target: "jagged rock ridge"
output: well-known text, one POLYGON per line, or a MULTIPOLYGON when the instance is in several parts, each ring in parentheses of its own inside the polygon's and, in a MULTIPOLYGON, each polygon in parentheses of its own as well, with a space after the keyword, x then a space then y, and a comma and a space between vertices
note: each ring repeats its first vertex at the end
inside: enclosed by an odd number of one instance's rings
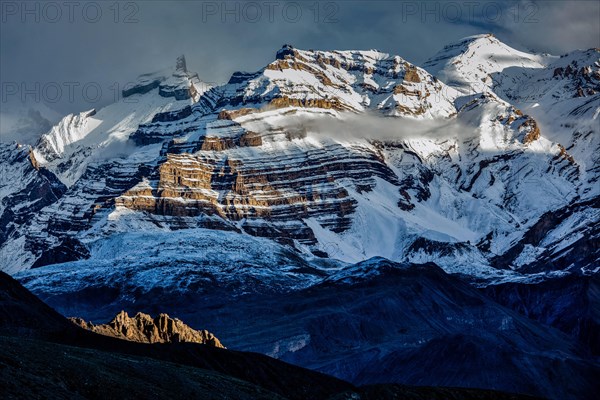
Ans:
POLYGON ((139 312, 134 316, 130 318, 126 311, 120 311, 109 323, 96 325, 81 318, 70 318, 70 321, 83 328, 102 335, 111 336, 137 342, 150 343, 171 343, 188 342, 205 344, 221 348, 225 348, 213 334, 205 330, 195 330, 190 327, 177 318, 171 318, 166 314, 162 313, 154 318, 147 314, 139 312))

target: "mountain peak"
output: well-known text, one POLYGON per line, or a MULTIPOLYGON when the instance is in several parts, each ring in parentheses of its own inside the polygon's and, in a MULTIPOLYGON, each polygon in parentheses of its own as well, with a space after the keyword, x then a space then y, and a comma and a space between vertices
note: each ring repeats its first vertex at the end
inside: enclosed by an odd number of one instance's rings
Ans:
POLYGON ((443 85, 425 71, 407 62, 399 56, 394 56, 374 50, 300 50, 286 43, 277 53, 276 59, 259 71, 252 73, 237 72, 233 74, 223 92, 218 104, 218 108, 237 108, 241 106, 254 109, 295 107, 328 109, 360 112, 370 108, 388 115, 407 115, 419 117, 441 116, 447 117, 456 111, 448 93, 441 94, 443 85), (434 102, 432 101, 434 93, 441 96, 434 102))
POLYGON ((185 100, 190 99, 197 101, 200 95, 210 87, 201 81, 197 74, 188 70, 185 55, 181 55, 176 59, 175 68, 171 67, 152 73, 143 74, 138 77, 131 86, 124 89, 122 93, 123 97, 127 97, 136 94, 144 94, 158 88, 160 97, 173 97, 177 100, 185 100))
POLYGON ((481 34, 467 37, 447 45, 428 60, 423 65, 426 70, 451 86, 469 92, 478 92, 487 91, 493 84, 495 74, 499 73, 508 68, 517 67, 532 69, 543 68, 546 57, 517 50, 503 43, 491 34, 481 34))
POLYGON ((176 62, 176 70, 184 72, 187 72, 187 69, 185 55, 180 55, 182 56, 177 57, 176 62))
POLYGON ((293 46, 289 44, 284 44, 281 49, 277 51, 276 55, 276 59, 285 59, 287 55, 288 56, 294 56, 296 53, 293 46))
POLYGON ((460 41, 464 42, 473 42, 488 39, 491 41, 500 42, 492 33, 485 33, 481 34, 478 34, 465 37, 460 41))
POLYGON ((133 317, 130 317, 127 312, 121 311, 109 323, 100 325, 95 325, 80 318, 70 318, 71 322, 85 329, 101 334, 137 342, 152 343, 189 342, 207 344, 216 347, 225 348, 218 339, 211 333, 205 330, 199 331, 195 330, 176 318, 172 318, 165 314, 160 314, 154 318, 147 314, 139 312, 133 317))

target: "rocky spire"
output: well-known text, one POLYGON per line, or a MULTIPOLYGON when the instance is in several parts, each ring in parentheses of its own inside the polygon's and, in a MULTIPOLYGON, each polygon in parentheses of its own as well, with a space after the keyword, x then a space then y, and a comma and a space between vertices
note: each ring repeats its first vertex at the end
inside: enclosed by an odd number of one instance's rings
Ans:
POLYGON ((187 72, 186 60, 184 55, 182 55, 178 57, 176 61, 176 69, 181 71, 183 72, 187 72))
POLYGON ((276 59, 284 59, 286 55, 292 56, 296 53, 293 46, 289 44, 284 44, 280 50, 276 53, 276 59))
POLYGON ((150 315, 139 312, 133 317, 129 317, 127 312, 121 311, 113 320, 106 324, 95 325, 80 318, 69 318, 72 322, 81 327, 103 335, 115 337, 131 341, 149 343, 157 343, 188 342, 206 344, 216 347, 224 348, 220 341, 211 333, 205 330, 197 331, 187 325, 177 318, 171 318, 166 314, 159 314, 156 318, 152 318, 150 315))

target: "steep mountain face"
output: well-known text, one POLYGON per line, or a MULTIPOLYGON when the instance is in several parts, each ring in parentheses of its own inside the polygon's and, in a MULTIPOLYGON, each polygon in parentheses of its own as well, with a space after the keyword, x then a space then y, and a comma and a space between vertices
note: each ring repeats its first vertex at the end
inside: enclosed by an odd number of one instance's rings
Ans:
POLYGON ((516 50, 502 43, 492 35, 478 35, 449 45, 425 63, 425 68, 447 84, 464 93, 492 92, 531 115, 537 120, 546 137, 561 144, 579 166, 583 185, 581 195, 587 197, 598 197, 598 173, 600 142, 598 131, 600 92, 600 49, 577 50, 560 56, 530 54, 516 50))
MULTIPOLYGON (((43 208, 56 202, 68 188, 58 180, 54 174, 44 167, 40 166, 31 148, 14 143, 0 143, 0 242, 3 243, 16 234, 20 228, 37 215, 43 208)), ((5 247, 0 259, 4 266, 3 271, 14 272, 21 268, 15 266, 26 264, 32 260, 27 260, 27 253, 22 252, 23 238, 19 238, 13 243, 17 249, 15 254, 5 247), (7 260, 12 258, 10 265, 7 260)))
POLYGON ((491 91, 468 95, 398 57, 373 51, 309 52, 284 45, 274 61, 256 73, 235 73, 226 85, 202 91, 181 58, 170 73, 143 75, 120 102, 99 110, 68 117, 44 136, 33 151, 35 158, 69 187, 66 193, 5 239, 0 250, 11 271, 94 257, 94 249, 119 232, 143 229, 159 232, 204 228, 230 231, 233 242, 245 235, 265 237, 292 248, 301 257, 327 257, 353 263, 374 256, 413 262, 436 261, 448 271, 463 273, 484 280, 522 279, 531 261, 523 256, 518 263, 502 264, 494 261, 511 249, 544 214, 571 204, 586 187, 581 165, 564 147, 543 137, 539 123, 491 91))
POLYGON ((276 55, 276 60, 255 74, 235 73, 226 86, 214 89, 221 94, 215 108, 249 107, 253 109, 271 106, 268 108, 283 108, 291 106, 340 110, 362 111, 366 109, 376 109, 388 115, 411 115, 424 117, 447 116, 455 112, 452 102, 453 93, 435 78, 423 70, 407 62, 398 56, 393 56, 375 51, 342 51, 330 52, 297 50, 286 44, 276 55))
POLYGON ((600 150, 600 131, 598 119, 600 115, 600 49, 577 50, 558 57, 554 56, 529 54, 512 49, 491 35, 480 35, 449 45, 425 63, 425 68, 456 89, 466 93, 491 93, 513 104, 532 116, 542 135, 560 144, 560 154, 579 171, 571 177, 578 188, 577 196, 563 206, 547 211, 504 252, 497 252, 492 263, 496 265, 509 265, 532 272, 538 272, 550 269, 581 269, 595 272, 597 263, 598 229, 600 218, 598 211, 600 150))
POLYGON ((211 333, 205 330, 198 331, 191 328, 180 320, 171 318, 166 314, 159 314, 156 318, 152 318, 150 315, 138 312, 134 317, 130 317, 125 311, 120 311, 109 323, 96 325, 91 322, 87 322, 80 317, 70 318, 70 321, 83 328, 103 335, 115 337, 137 342, 148 343, 162 343, 185 342, 197 343, 210 345, 215 347, 224 348, 218 339, 211 333))
MULTIPOLYGON (((126 93, 128 97, 104 108, 67 116, 40 139, 37 146, 30 152, 31 164, 43 173, 59 189, 50 201, 37 199, 44 188, 36 188, 29 201, 39 206, 28 218, 12 228, 10 235, 4 234, 0 259, 4 262, 3 270, 13 272, 26 266, 49 264, 87 257, 89 253, 74 235, 67 233, 86 229, 87 221, 102 204, 114 204, 114 198, 138 181, 145 168, 143 164, 157 156, 146 148, 139 152, 129 141, 129 136, 138 125, 151 120, 157 113, 184 108, 190 104, 208 87, 198 83, 196 76, 187 72, 184 59, 179 59, 176 69, 150 75, 157 84, 152 94, 144 95, 126 93), (186 91, 186 96, 172 94, 186 91)), ((3 194, 2 203, 15 205, 6 209, 9 214, 22 207, 22 195, 12 182, 23 180, 27 176, 15 168, 9 151, 3 151, 2 176, 10 190, 3 194)), ((150 77, 142 75, 131 90, 144 85, 150 77)))

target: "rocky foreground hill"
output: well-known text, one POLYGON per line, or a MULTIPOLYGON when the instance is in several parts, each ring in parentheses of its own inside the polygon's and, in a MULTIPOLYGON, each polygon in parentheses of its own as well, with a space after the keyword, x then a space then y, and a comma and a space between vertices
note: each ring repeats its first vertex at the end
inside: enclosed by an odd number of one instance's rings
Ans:
POLYGON ((70 321, 83 328, 99 334, 105 335, 136 342, 147 343, 173 343, 186 342, 204 344, 210 345, 215 347, 224 348, 218 339, 211 333, 205 330, 198 331, 191 328, 180 320, 171 318, 166 314, 159 314, 156 318, 152 318, 150 315, 139 312, 132 318, 125 311, 121 311, 109 323, 96 325, 91 322, 87 322, 81 318, 77 317, 68 318, 70 321))

